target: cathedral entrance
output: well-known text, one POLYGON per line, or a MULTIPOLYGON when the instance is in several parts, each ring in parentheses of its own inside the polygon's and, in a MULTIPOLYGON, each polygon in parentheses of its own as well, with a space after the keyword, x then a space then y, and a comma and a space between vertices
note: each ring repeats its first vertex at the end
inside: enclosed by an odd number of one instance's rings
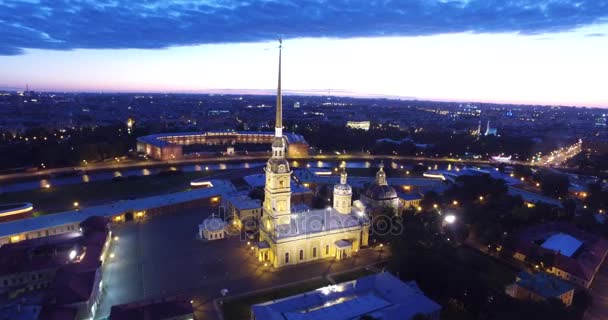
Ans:
POLYGON ((350 257, 351 256, 352 248, 352 241, 348 240, 339 240, 334 243, 334 244, 336 248, 336 254, 335 258, 338 260, 342 260, 350 257))

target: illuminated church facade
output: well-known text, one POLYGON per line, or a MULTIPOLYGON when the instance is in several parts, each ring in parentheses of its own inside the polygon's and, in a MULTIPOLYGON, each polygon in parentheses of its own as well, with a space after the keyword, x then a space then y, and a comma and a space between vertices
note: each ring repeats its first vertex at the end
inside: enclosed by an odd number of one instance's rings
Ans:
POLYGON ((260 225, 259 240, 256 244, 256 253, 259 260, 269 264, 274 267, 280 267, 331 258, 341 260, 350 257, 363 247, 368 245, 369 229, 369 219, 365 213, 352 206, 352 188, 348 185, 346 172, 342 170, 340 183, 334 186, 334 205, 325 209, 307 210, 300 212, 293 212, 291 206, 291 171, 288 162, 285 157, 286 142, 282 132, 281 58, 281 47, 279 47, 279 64, 275 132, 275 136, 272 145, 272 155, 265 167, 265 196, 263 204, 263 212, 260 225))

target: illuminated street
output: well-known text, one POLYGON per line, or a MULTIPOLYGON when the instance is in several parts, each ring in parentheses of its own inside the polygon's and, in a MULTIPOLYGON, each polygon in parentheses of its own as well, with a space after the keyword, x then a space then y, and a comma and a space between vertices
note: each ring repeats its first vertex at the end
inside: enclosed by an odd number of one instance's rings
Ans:
POLYGON ((557 150, 553 151, 549 154, 541 157, 535 161, 533 159, 532 164, 540 166, 548 166, 546 167, 554 166, 560 166, 571 158, 575 156, 581 152, 583 143, 581 139, 578 142, 574 144, 567 147, 563 147, 557 150))

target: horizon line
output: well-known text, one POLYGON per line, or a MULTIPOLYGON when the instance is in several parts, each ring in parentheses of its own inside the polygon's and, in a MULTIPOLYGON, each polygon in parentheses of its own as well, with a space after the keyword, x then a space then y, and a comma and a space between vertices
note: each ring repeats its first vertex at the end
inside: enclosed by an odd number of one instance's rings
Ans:
MULTIPOLYGON (((412 96, 370 93, 359 93, 348 90, 320 89, 307 89, 305 90, 283 90, 283 95, 290 96, 314 96, 319 97, 323 96, 362 99, 383 99, 405 101, 417 101, 451 103, 467 103, 488 104, 509 105, 535 107, 560 107, 575 108, 598 109, 608 109, 608 105, 573 105, 544 103, 531 103, 495 100, 491 101, 483 100, 468 100, 433 98, 424 98, 412 96)), ((276 96, 276 89, 213 89, 160 91, 156 90, 110 90, 106 89, 100 90, 46 90, 36 91, 29 87, 29 91, 44 93, 62 93, 117 94, 197 94, 242 95, 276 96)), ((26 88, 6 87, 0 87, 0 91, 11 92, 24 92, 26 88)))

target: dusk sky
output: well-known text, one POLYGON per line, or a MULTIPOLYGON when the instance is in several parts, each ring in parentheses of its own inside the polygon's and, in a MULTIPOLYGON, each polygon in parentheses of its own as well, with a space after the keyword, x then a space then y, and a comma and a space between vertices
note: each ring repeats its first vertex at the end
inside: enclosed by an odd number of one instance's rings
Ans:
POLYGON ((358 96, 373 95, 425 99, 592 106, 608 107, 608 0, 534 0, 500 1, 496 0, 324 1, 171 1, 83 0, 23 1, 0 0, 0 89, 23 89, 26 84, 37 91, 180 92, 262 92, 276 87, 277 37, 284 37, 284 88, 292 93, 327 93, 358 96))

